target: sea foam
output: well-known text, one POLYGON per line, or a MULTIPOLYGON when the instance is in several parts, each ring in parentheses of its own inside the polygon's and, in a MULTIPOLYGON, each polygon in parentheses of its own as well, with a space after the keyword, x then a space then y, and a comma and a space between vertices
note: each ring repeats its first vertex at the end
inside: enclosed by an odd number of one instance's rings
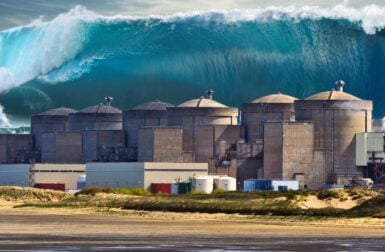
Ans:
MULTIPOLYGON (((108 33, 94 35, 95 27, 99 25, 118 25, 113 29, 120 30, 119 24, 131 25, 139 23, 151 28, 167 23, 172 27, 180 23, 192 23, 203 27, 210 23, 219 26, 236 25, 244 23, 268 24, 272 22, 281 21, 292 23, 300 22, 304 20, 310 20, 317 21, 325 19, 336 20, 345 20, 353 24, 370 36, 374 35, 385 27, 385 6, 369 5, 359 8, 351 8, 346 2, 330 8, 323 8, 316 6, 305 6, 301 7, 291 6, 287 7, 273 6, 261 9, 227 10, 194 11, 169 15, 130 16, 118 15, 107 17, 88 10, 84 7, 77 6, 65 13, 59 15, 51 20, 45 20, 42 16, 27 25, 0 31, 0 94, 35 79, 52 84, 61 82, 65 82, 79 78, 91 71, 94 64, 99 61, 108 60, 108 56, 123 53, 117 57, 125 57, 125 53, 136 54, 153 48, 128 48, 131 41, 137 39, 133 37, 125 38, 121 44, 127 47, 113 52, 108 51, 108 45, 104 44, 96 45, 107 47, 96 55, 86 51, 88 46, 93 45, 93 39, 100 37, 107 37, 109 41, 116 42, 117 38, 108 38, 108 33)), ((291 55, 279 52, 268 53, 266 57, 270 58, 275 55, 284 58, 300 56, 295 54, 291 55)), ((318 60, 314 64, 316 68, 321 60, 327 61, 327 54, 320 51, 318 60)), ((226 69, 225 60, 222 65, 218 63, 213 68, 218 70, 222 75, 227 74, 221 70, 226 69)), ((258 51, 255 55, 256 61, 264 55, 263 51, 258 51)), ((356 61, 348 63, 359 69, 360 65, 356 61)), ((254 54, 250 50, 242 53, 240 48, 240 54, 254 54)), ((312 67, 312 61, 307 63, 307 67, 312 67)), ((141 45, 144 41, 140 41, 136 44, 141 45)), ((129 26, 124 29, 134 29, 129 26)), ((202 57, 206 56, 203 50, 202 57)), ((220 52, 218 57, 223 57, 220 52)))

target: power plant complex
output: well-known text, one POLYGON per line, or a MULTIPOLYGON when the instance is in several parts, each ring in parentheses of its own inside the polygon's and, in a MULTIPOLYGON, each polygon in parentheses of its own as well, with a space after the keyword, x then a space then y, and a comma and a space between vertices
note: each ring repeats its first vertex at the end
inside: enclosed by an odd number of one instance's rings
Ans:
POLYGON ((358 178, 370 178, 376 183, 383 184, 385 177, 384 161, 385 155, 384 133, 372 131, 372 101, 363 100, 343 91, 344 82, 339 80, 337 90, 321 92, 302 100, 280 93, 265 96, 241 105, 241 111, 213 100, 213 90, 206 91, 206 96, 186 101, 176 106, 159 100, 145 103, 124 111, 111 106, 112 97, 105 97, 105 104, 87 107, 79 111, 67 108, 56 108, 31 117, 31 134, 0 134, 0 184, 29 186, 49 184, 64 184, 64 190, 76 189, 76 178, 86 174, 85 186, 126 187, 141 187, 150 190, 152 184, 170 183, 200 176, 210 176, 217 180, 223 176, 236 178, 235 186, 239 191, 254 180, 297 181, 299 189, 318 189, 336 186, 347 186, 358 178))

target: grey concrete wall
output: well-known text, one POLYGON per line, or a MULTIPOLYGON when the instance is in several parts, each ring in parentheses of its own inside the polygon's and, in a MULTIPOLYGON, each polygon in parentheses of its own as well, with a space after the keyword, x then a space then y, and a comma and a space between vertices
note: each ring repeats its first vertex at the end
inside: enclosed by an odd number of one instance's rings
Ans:
POLYGON ((299 181, 301 187, 312 188, 317 186, 311 183, 314 182, 308 178, 313 167, 314 129, 313 124, 309 123, 285 123, 281 126, 283 126, 283 173, 282 180, 291 180, 295 179, 299 181))
POLYGON ((144 163, 86 163, 86 187, 98 186, 99 187, 122 188, 144 188, 144 163))
POLYGON ((293 103, 247 103, 242 105, 242 120, 241 124, 245 126, 246 132, 246 141, 249 143, 254 143, 258 140, 263 139, 263 135, 264 125, 266 122, 293 121, 295 120, 295 112, 293 103))
POLYGON ((362 176, 362 170, 355 166, 355 134, 361 132, 366 132, 371 131, 372 117, 372 102, 360 100, 346 101, 328 101, 306 100, 304 101, 295 101, 296 117, 296 121, 305 120, 314 122, 314 141, 315 149, 325 150, 324 155, 326 174, 334 173, 339 177, 349 177, 357 175, 362 176))
POLYGON ((29 163, 34 156, 32 140, 32 135, 28 134, 0 134, 0 159, 1 163, 29 163))
POLYGON ((168 118, 168 126, 180 126, 184 129, 183 144, 184 151, 189 152, 194 152, 196 128, 201 126, 220 125, 237 125, 238 113, 238 109, 234 108, 202 108, 180 107, 174 107, 170 108, 167 108, 168 118))
POLYGON ((4 135, 0 135, 0 163, 7 163, 7 139, 4 135))
POLYGON ((49 133, 42 133, 42 163, 65 163, 63 164, 72 163, 83 163, 82 156, 83 153, 82 148, 82 132, 58 132, 54 133, 53 132, 49 133))
POLYGON ((121 161, 121 157, 118 152, 120 148, 121 149, 125 148, 126 144, 125 139, 125 132, 122 130, 112 130, 110 131, 98 131, 98 160, 101 161, 121 161))
POLYGON ((85 113, 76 113, 74 114, 70 114, 68 119, 69 127, 69 131, 75 131, 98 130, 122 130, 123 126, 122 125, 122 113, 94 113, 96 114, 90 113, 91 114, 85 113))
POLYGON ((312 123, 288 122, 279 122, 275 123, 271 122, 267 122, 264 127, 265 136, 264 143, 263 166, 264 179, 293 180, 295 179, 299 181, 302 187, 315 188, 314 180, 310 180, 314 164, 314 128, 312 123))
POLYGON ((0 166, 0 186, 22 186, 24 187, 29 186, 29 173, 30 165, 26 164, 3 164, 1 165, 0 166))
POLYGON ((83 131, 83 162, 110 161, 114 161, 117 159, 119 162, 119 155, 118 150, 125 147, 125 132, 121 130, 103 130, 99 131, 83 131))
POLYGON ((179 128, 161 127, 157 128, 144 128, 139 130, 138 158, 139 162, 183 162, 183 130, 179 128))
POLYGON ((314 164, 312 168, 309 172, 309 189, 318 189, 325 185, 327 181, 327 176, 326 169, 327 171, 326 161, 326 157, 325 150, 318 149, 314 149, 314 164))
POLYGON ((234 125, 216 125, 214 126, 202 126, 196 127, 195 132, 195 148, 194 146, 195 160, 197 162, 208 162, 216 158, 232 158, 231 153, 236 153, 236 147, 238 140, 244 137, 244 130, 242 126, 234 125))
POLYGON ((138 147, 138 161, 141 162, 152 162, 154 158, 154 130, 151 128, 146 128, 138 130, 138 140, 139 138, 138 147))
POLYGON ((83 134, 83 161, 86 162, 96 162, 98 158, 98 136, 97 131, 84 131, 83 134))
POLYGON ((183 160, 182 151, 183 153, 183 130, 179 128, 154 128, 154 155, 153 162, 182 162, 183 160))
POLYGON ((244 159, 236 159, 237 171, 236 177, 237 179, 237 188, 239 189, 243 189, 243 181, 248 179, 252 179, 261 178, 259 177, 258 176, 258 170, 262 165, 262 160, 259 160, 255 158, 246 158, 244 159))
POLYGON ((56 149, 55 158, 55 163, 82 163, 82 134, 78 132, 57 132, 55 136, 55 151, 56 149))
POLYGON ((127 146, 130 148, 138 148, 138 133, 139 129, 144 127, 159 126, 167 126, 167 114, 166 110, 137 110, 131 109, 133 110, 127 110, 123 112, 123 128, 127 134, 127 146))
POLYGON ((49 132, 51 133, 42 133, 41 136, 41 140, 42 144, 41 149, 41 162, 46 163, 55 163, 55 154, 56 150, 55 137, 55 133, 53 132, 49 132))
POLYGON ((271 123, 267 124, 264 124, 264 140, 263 145, 264 143, 263 152, 264 150, 263 157, 263 169, 264 179, 282 179, 283 175, 283 128, 281 123, 271 123))
POLYGON ((40 150, 42 146, 41 134, 45 133, 50 132, 64 131, 68 130, 68 116, 61 116, 57 115, 53 116, 45 115, 38 115, 36 116, 32 116, 31 119, 31 134, 33 135, 35 148, 40 150))

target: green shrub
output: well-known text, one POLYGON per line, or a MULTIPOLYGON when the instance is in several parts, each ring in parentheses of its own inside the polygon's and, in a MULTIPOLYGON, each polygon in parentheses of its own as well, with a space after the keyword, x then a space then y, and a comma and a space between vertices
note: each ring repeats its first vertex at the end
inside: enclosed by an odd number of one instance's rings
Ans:
POLYGON ((220 188, 216 189, 213 191, 213 194, 218 194, 225 193, 225 190, 223 189, 218 189, 220 188))
POLYGON ((191 190, 191 195, 207 195, 205 192, 201 191, 199 191, 193 190, 192 192, 191 190))
POLYGON ((82 195, 94 195, 98 193, 106 192, 107 188, 95 187, 89 187, 91 188, 87 188, 80 191, 76 193, 75 192, 75 196, 82 195))
POLYGON ((148 196, 152 194, 146 190, 142 188, 118 188, 116 189, 111 189, 111 193, 120 194, 128 195, 141 196, 148 196))
POLYGON ((341 199, 345 198, 344 195, 344 191, 342 190, 335 190, 332 189, 328 190, 323 190, 319 192, 317 196, 319 200, 332 199, 341 199))
POLYGON ((82 195, 91 195, 93 196, 98 193, 121 194, 126 195, 144 196, 147 196, 152 195, 149 192, 142 188, 107 188, 95 187, 91 187, 76 193, 75 196, 82 195))

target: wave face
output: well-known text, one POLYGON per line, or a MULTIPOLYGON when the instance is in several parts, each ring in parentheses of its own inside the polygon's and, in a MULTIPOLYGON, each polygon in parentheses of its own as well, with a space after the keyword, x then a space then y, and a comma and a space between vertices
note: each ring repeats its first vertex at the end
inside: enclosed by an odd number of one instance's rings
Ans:
POLYGON ((342 4, 328 10, 316 7, 288 8, 272 7, 265 9, 182 13, 169 16, 131 17, 125 16, 105 17, 89 11, 82 7, 77 7, 49 21, 37 20, 29 25, 0 32, 0 93, 0 102, 8 113, 29 115, 52 107, 63 106, 78 108, 100 103, 105 95, 114 96, 114 106, 124 109, 149 100, 159 99, 174 103, 201 96, 205 89, 212 88, 216 91, 215 98, 223 103, 234 106, 274 92, 283 92, 302 99, 316 92, 332 89, 336 80, 342 79, 347 82, 346 91, 362 98, 374 100, 376 117, 385 114, 385 77, 383 73, 385 64, 385 7, 367 6, 361 9, 352 9, 342 4))

